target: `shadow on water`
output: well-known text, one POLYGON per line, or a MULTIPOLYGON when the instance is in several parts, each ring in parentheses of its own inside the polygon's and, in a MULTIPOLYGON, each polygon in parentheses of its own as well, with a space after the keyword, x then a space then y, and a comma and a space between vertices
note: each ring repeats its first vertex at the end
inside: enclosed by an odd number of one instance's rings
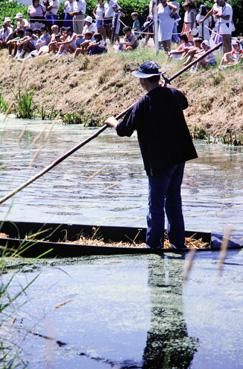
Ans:
POLYGON ((148 266, 149 272, 149 276, 148 283, 150 288, 151 302, 151 321, 149 330, 147 334, 147 339, 143 357, 144 362, 142 368, 145 369, 161 369, 172 368, 185 369, 189 367, 193 359, 194 354, 197 350, 198 340, 188 335, 187 327, 183 315, 183 304, 182 300, 183 290, 182 281, 183 265, 181 260, 169 260, 160 258, 160 260, 151 259, 148 266))
MULTIPOLYGON (((183 258, 177 257, 170 258, 151 255, 139 257, 91 257, 80 260, 72 265, 70 261, 65 265, 58 266, 58 262, 54 262, 54 267, 41 266, 41 261, 37 264, 42 271, 34 286, 27 291, 27 303, 17 320, 22 322, 15 334, 18 344, 24 337, 24 349, 32 369, 37 369, 46 362, 46 351, 51 352, 51 368, 66 368, 70 364, 73 368, 98 369, 105 368, 130 369, 134 368, 147 369, 166 369, 170 368, 181 369, 189 368, 198 346, 198 339, 190 336, 187 330, 186 322, 183 316, 183 293, 182 278, 183 258), (57 306, 55 303, 58 299, 65 302, 57 306), (48 296, 42 293, 48 289, 48 296), (30 315, 25 315, 31 311, 30 315), (43 314, 44 318, 40 319, 43 314)), ((18 276, 20 282, 25 280, 23 273, 18 276)))

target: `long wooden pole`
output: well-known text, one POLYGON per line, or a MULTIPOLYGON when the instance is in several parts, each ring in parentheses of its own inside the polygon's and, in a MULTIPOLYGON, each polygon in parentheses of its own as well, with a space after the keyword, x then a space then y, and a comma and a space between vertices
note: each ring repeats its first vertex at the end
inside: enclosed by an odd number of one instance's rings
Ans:
MULTIPOLYGON (((12 191, 10 192, 0 199, 0 204, 4 203, 6 201, 25 188, 32 183, 55 167, 75 152, 101 134, 101 133, 109 126, 105 124, 98 130, 92 135, 85 140, 80 143, 72 148, 63 155, 59 157, 41 171, 27 181, 23 183, 12 191)), ((116 115, 116 119, 120 119, 121 118, 131 109, 133 105, 127 109, 122 112, 117 116, 116 115)))
MULTIPOLYGON (((77 145, 72 148, 63 155, 59 157, 41 171, 27 181, 23 183, 12 191, 0 199, 0 204, 5 202, 16 194, 41 177, 67 158, 68 157, 92 140, 101 134, 101 133, 109 126, 105 124, 91 136, 77 145)), ((218 45, 204 53, 204 54, 194 61, 193 61, 178 72, 173 75, 169 79, 162 75, 166 83, 170 83, 174 79, 190 68, 192 66, 212 52, 220 47, 223 43, 219 43, 218 45)), ((133 103, 131 106, 119 114, 116 118, 117 120, 121 119, 124 115, 130 111, 134 105, 133 103)))

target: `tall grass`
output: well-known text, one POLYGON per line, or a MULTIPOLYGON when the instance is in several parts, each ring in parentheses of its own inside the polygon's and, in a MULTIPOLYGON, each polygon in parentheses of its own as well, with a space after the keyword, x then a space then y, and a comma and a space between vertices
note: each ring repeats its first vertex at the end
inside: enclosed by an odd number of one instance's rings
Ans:
MULTIPOLYGON (((4 252, 0 259, 0 369, 25 369, 29 365, 21 358, 22 350, 14 343, 15 329, 16 311, 19 306, 19 298, 24 295, 29 286, 35 281, 38 276, 34 277, 31 281, 24 286, 19 285, 16 290, 16 279, 21 270, 19 270, 12 274, 8 275, 7 257, 11 255, 7 253, 5 249, 1 247, 1 253, 4 252)), ((15 252, 17 256, 16 250, 15 252)))
POLYGON ((16 114, 18 118, 27 119, 32 119, 34 115, 34 111, 33 98, 34 94, 33 91, 29 91, 31 92, 26 92, 18 96, 17 105, 17 110, 16 114))

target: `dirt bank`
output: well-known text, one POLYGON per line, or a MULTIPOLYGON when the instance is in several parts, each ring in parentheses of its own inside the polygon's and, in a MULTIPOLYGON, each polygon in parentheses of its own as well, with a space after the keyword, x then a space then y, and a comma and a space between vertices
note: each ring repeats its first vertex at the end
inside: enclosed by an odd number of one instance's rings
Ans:
MULTIPOLYGON (((130 71, 135 68, 137 59, 133 55, 124 57, 119 55, 109 55, 93 57, 81 57, 75 60, 72 55, 61 58, 56 58, 45 56, 20 62, 8 58, 5 51, 0 52, 0 92, 9 103, 15 100, 14 96, 18 90, 25 91, 32 89, 35 91, 34 102, 39 112, 51 112, 55 111, 62 116, 66 114, 70 116, 81 116, 82 121, 88 125, 92 121, 100 123, 102 117, 117 114, 133 103, 137 96, 143 93, 138 85, 137 80, 132 77, 130 71)), ((201 127, 209 134, 216 136, 223 136, 227 130, 231 130, 239 136, 243 131, 243 74, 240 66, 221 71, 216 68, 210 70, 192 74, 187 73, 173 82, 174 86, 183 90, 187 95, 190 105, 186 112, 187 120, 192 132, 197 127, 201 127)), ((163 64, 159 55, 157 59, 169 75, 182 67, 177 63, 163 64)))

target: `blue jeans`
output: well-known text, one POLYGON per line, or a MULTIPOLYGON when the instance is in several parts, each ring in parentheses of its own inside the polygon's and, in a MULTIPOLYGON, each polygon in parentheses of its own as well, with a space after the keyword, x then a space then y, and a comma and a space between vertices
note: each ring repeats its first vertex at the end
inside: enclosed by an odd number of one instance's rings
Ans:
POLYGON ((147 216, 147 227, 146 242, 149 247, 154 248, 161 248, 164 240, 164 234, 165 212, 168 220, 167 231, 170 243, 179 248, 184 248, 185 236, 184 222, 182 210, 181 191, 181 187, 185 163, 175 165, 165 170, 161 176, 157 177, 148 176, 149 188, 148 204, 149 208, 147 216))

